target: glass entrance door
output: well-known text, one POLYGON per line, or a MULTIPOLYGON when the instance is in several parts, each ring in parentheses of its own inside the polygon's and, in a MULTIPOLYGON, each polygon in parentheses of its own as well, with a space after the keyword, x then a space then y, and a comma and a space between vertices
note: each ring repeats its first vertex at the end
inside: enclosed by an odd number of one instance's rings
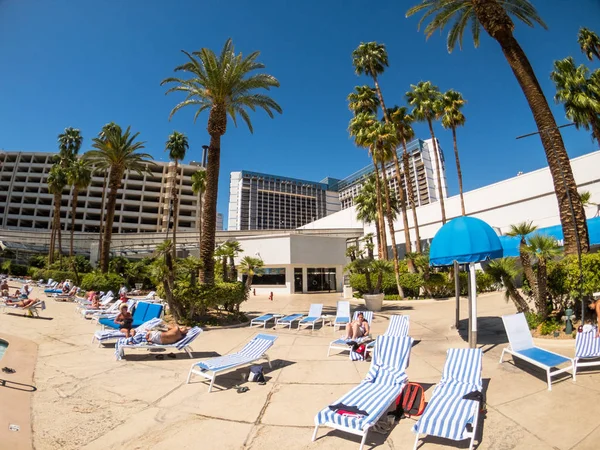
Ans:
POLYGON ((328 291, 326 292, 336 291, 336 272, 335 268, 307 268, 307 290, 311 292, 328 291))
POLYGON ((302 268, 295 268, 294 271, 294 292, 297 293, 302 293, 303 291, 303 279, 302 268))

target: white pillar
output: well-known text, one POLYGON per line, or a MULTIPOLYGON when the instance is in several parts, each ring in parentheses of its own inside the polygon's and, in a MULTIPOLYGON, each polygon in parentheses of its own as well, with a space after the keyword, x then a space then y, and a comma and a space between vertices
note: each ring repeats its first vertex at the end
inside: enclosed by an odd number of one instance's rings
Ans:
POLYGON ((470 309, 470 321, 469 340, 469 344, 470 348, 476 348, 477 344, 477 301, 476 280, 475 263, 469 263, 469 274, 470 296, 469 301, 471 306, 470 309))

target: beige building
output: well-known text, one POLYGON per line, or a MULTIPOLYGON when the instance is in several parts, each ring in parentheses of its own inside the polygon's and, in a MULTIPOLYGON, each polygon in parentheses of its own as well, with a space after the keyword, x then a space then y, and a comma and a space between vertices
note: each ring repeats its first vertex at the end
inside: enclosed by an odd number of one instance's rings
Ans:
MULTIPOLYGON (((48 192, 47 177, 52 165, 54 153, 34 152, 0 152, 0 229, 29 230, 50 230, 53 210, 53 195, 48 192)), ((166 231, 169 209, 169 201, 174 174, 174 163, 156 162, 156 166, 148 165, 148 172, 141 175, 134 172, 125 172, 118 194, 113 229, 113 233, 137 233, 166 231)), ((75 226, 77 232, 99 232, 104 178, 104 174, 96 174, 87 190, 79 193, 75 226)), ((202 166, 179 164, 179 212, 178 229, 185 231, 195 230, 199 214, 197 196, 192 193, 191 175, 198 170, 202 170, 202 166)), ((61 208, 61 222, 63 230, 70 230, 71 194, 67 187, 63 193, 61 208)))

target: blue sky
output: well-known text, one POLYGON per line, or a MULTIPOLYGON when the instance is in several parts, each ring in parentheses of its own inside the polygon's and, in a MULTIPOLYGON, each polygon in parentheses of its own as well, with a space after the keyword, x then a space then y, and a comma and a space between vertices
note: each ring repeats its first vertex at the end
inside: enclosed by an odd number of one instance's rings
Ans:
MULTIPOLYGON (((416 30, 418 18, 405 19, 405 11, 418 0, 383 0, 369 4, 356 0, 269 0, 214 2, 195 0, 95 0, 0 0, 0 148, 7 150, 55 151, 57 135, 68 125, 82 129, 84 151, 103 125, 111 120, 140 132, 149 152, 158 160, 166 160, 163 143, 174 129, 188 134, 191 146, 186 161, 200 158, 202 144, 208 144, 205 113, 193 124, 193 110, 179 112, 169 123, 168 114, 179 98, 174 95, 165 96, 160 83, 185 58, 180 49, 191 51, 206 47, 219 51, 228 36, 233 38, 237 52, 261 51, 260 59, 282 85, 271 92, 285 112, 273 120, 261 111, 253 114, 254 135, 241 124, 236 129, 231 122, 223 139, 218 210, 226 215, 230 171, 250 170, 318 181, 326 176, 344 177, 370 163, 365 151, 355 147, 347 135, 349 113, 345 96, 357 85, 369 82, 353 73, 351 51, 362 41, 379 41, 388 47, 390 66, 380 80, 387 106, 404 103, 404 93, 420 80, 430 80, 442 90, 456 89, 469 101, 464 110, 468 123, 458 133, 465 191, 547 165, 539 138, 514 140, 519 135, 535 131, 535 124, 522 93, 497 43, 485 35, 478 50, 467 35, 463 51, 447 54, 444 36, 435 35, 428 41, 416 30)), ((534 0, 550 31, 517 24, 516 36, 529 57, 560 124, 566 123, 562 107, 553 103, 554 88, 549 78, 553 60, 573 55, 578 63, 586 62, 575 40, 579 26, 586 26, 600 33, 600 1, 578 0, 576 9, 566 0, 534 0)), ((599 149, 586 132, 568 128, 563 133, 569 154, 574 157, 599 149)), ((458 192, 450 133, 436 125, 436 131, 446 155, 450 195, 458 192)), ((415 126, 418 137, 428 138, 426 125, 415 126)))

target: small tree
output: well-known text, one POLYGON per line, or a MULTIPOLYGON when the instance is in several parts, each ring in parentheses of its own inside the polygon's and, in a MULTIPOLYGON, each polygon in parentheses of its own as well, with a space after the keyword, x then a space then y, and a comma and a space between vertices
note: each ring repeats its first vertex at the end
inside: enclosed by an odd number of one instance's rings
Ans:
POLYGON ((506 289, 505 294, 505 298, 507 302, 510 298, 515 305, 518 312, 529 312, 530 310, 526 301, 515 286, 514 281, 515 278, 518 274, 518 272, 514 258, 502 258, 492 261, 484 268, 485 272, 492 276, 497 283, 502 283, 506 289))
POLYGON ((254 276, 261 276, 264 263, 262 259, 246 256, 241 261, 239 266, 240 270, 243 274, 247 275, 246 283, 246 288, 248 291, 251 287, 254 276))
POLYGON ((547 262, 556 256, 561 253, 556 240, 556 239, 549 236, 539 234, 535 234, 528 239, 529 243, 525 250, 532 258, 537 261, 537 285, 536 308, 541 319, 546 319, 548 315, 547 298, 547 262))

